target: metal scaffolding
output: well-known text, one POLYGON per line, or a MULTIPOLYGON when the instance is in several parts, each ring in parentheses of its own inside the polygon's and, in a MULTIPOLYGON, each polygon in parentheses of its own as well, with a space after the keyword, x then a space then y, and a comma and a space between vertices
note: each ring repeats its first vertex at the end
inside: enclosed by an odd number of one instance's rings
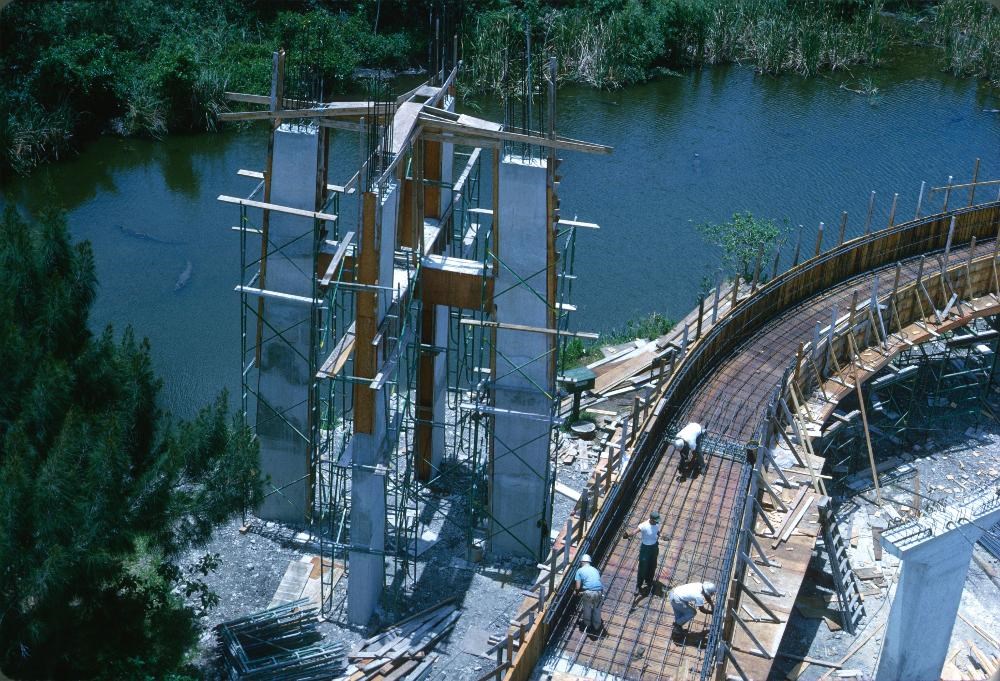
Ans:
POLYGON ((375 80, 363 102, 322 102, 322 84, 298 66, 288 86, 283 52, 274 54, 271 97, 230 93, 231 99, 269 108, 225 114, 224 119, 268 121, 268 151, 263 171, 239 171, 258 182, 247 198, 219 197, 238 206, 241 255, 242 413, 261 441, 268 516, 305 529, 320 558, 323 615, 340 612, 332 599, 338 577, 353 555, 386 569, 378 591, 383 609, 400 611, 417 576, 417 556, 428 547, 418 534, 442 494, 461 497, 466 507, 445 520, 461 524, 467 551, 490 550, 493 536, 510 531, 492 509, 494 465, 505 458, 520 460, 544 487, 544 500, 528 520, 539 540, 520 541, 525 555, 542 556, 548 548, 561 401, 555 378, 560 354, 574 334, 568 327, 577 231, 597 225, 559 218, 557 148, 608 153, 608 148, 555 137, 555 65, 551 62, 544 133, 530 131, 530 117, 507 134, 506 127, 454 113, 455 55, 438 50, 441 67, 430 81, 396 98, 383 83, 375 80), (511 257, 521 245, 514 240, 500 248, 497 229, 499 175, 510 160, 544 170, 544 239, 548 242, 544 268, 528 272, 511 257), (545 408, 526 414, 497 405, 497 388, 509 376, 525 377, 545 408), (357 136, 357 172, 343 184, 331 184, 331 137, 339 132, 357 136), (517 292, 544 303, 545 325, 510 324, 496 313, 517 292), (529 419, 546 424, 538 439, 507 445, 497 437, 496 419, 529 419), (500 335, 545 339, 545 350, 527 360, 508 357, 497 344, 500 335), (545 465, 537 465, 539 438, 545 438, 545 465), (458 280, 466 287, 458 300, 449 289, 458 280), (520 455, 531 446, 536 463, 525 463, 520 455), (355 489, 364 482, 363 511, 355 489), (483 160, 493 161, 484 181, 483 160), (356 526, 364 514, 362 538, 356 526))

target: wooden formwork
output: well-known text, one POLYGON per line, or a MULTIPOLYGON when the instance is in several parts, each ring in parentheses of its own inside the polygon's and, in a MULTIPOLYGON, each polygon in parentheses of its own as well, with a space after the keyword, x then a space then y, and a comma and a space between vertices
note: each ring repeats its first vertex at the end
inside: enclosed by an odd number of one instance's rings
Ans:
MULTIPOLYGON (((650 507, 651 500, 670 498, 665 515, 681 519, 706 514, 716 519, 728 518, 724 503, 744 504, 747 489, 739 489, 734 473, 720 474, 729 464, 717 462, 715 483, 702 482, 683 493, 672 492, 673 451, 661 441, 673 424, 688 419, 701 421, 734 443, 746 442, 759 433, 769 400, 802 345, 811 339, 818 322, 830 319, 833 305, 846 310, 855 288, 868 291, 875 276, 888 277, 896 263, 902 263, 899 285, 916 281, 920 255, 938 251, 950 245, 995 238, 1000 221, 1000 204, 995 202, 900 224, 848 241, 789 270, 741 300, 698 339, 691 342, 651 404, 639 404, 635 413, 640 424, 630 442, 631 462, 609 494, 609 500, 573 553, 590 552, 602 568, 607 564, 616 575, 629 558, 618 532, 624 522, 640 521, 633 509, 650 507)), ((604 661, 606 673, 654 678, 701 673, 705 655, 695 640, 657 646, 665 637, 658 627, 671 620, 659 606, 652 627, 646 626, 650 613, 640 613, 641 624, 636 626, 632 609, 617 623, 617 647, 627 637, 630 651, 623 660, 618 654, 601 655, 600 647, 614 645, 598 639, 590 658, 604 661), (649 664, 648 651, 656 662, 649 664)), ((577 568, 575 559, 565 570, 561 585, 538 606, 541 621, 525 633, 520 653, 507 662, 507 679, 525 679, 536 663, 542 647, 534 639, 554 639, 554 651, 583 650, 589 645, 566 633, 574 603, 567 577, 577 568)), ((725 583, 730 576, 719 572, 727 563, 723 560, 727 542, 720 542, 718 532, 707 536, 685 532, 671 551, 661 551, 661 571, 682 555, 689 556, 687 567, 665 575, 671 584, 708 577, 725 583)), ((716 523, 716 531, 738 532, 740 523, 716 523)), ((950 263, 967 257, 967 249, 952 248, 950 263)), ((695 627, 708 626, 708 621, 695 621, 695 627)))

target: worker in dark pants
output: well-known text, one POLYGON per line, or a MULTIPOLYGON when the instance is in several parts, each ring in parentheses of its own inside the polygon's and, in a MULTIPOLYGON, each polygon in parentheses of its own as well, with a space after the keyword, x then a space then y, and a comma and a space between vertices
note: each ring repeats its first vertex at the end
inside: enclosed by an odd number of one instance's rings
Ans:
POLYGON ((641 523, 632 531, 627 530, 623 533, 625 538, 629 538, 637 534, 641 535, 641 542, 635 595, 640 595, 648 583, 649 588, 655 587, 655 571, 657 563, 659 543, 659 536, 661 528, 659 512, 652 511, 648 521, 641 523))

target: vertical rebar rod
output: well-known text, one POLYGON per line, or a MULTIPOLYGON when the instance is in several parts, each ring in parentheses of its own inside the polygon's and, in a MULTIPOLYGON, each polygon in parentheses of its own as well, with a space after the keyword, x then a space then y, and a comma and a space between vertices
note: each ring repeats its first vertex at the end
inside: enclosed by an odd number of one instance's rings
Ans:
POLYGON ((864 230, 864 234, 866 235, 870 233, 871 225, 873 217, 873 213, 876 193, 873 189, 870 194, 866 219, 864 230))

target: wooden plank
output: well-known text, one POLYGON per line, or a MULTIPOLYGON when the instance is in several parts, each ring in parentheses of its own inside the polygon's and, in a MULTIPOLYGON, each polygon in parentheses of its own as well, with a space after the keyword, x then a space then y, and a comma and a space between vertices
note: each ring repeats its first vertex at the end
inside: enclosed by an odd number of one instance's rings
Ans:
POLYGON ((271 211, 292 215, 332 222, 337 221, 337 216, 325 213, 294 208, 271 203, 258 201, 225 195, 218 195, 217 200, 224 202, 271 211))
POLYGON ((322 300, 275 291, 266 290, 247 286, 239 285, 233 288, 237 292, 244 293, 265 298, 270 298, 283 301, 300 303, 312 305, 322 304, 322 300))
POLYGON ((772 544, 772 548, 776 548, 781 543, 787 541, 793 531, 797 526, 816 498, 816 494, 811 492, 805 499, 798 511, 795 512, 790 522, 783 525, 783 529, 772 544))
POLYGON ((355 233, 352 231, 346 233, 338 245, 337 249, 324 274, 319 283, 324 287, 328 287, 332 279, 343 260, 349 247, 354 239, 355 233))
POLYGON ((574 337, 595 340, 599 338, 599 334, 587 332, 576 332, 522 325, 517 324, 478 320, 465 318, 461 320, 461 324, 491 328, 513 330, 569 337, 574 337))
POLYGON ((345 116, 349 117, 369 115, 369 108, 367 102, 341 102, 315 108, 290 109, 234 112, 223 112, 218 114, 218 119, 224 121, 238 121, 284 119, 320 118, 345 116))
POLYGON ((352 323, 324 362, 320 370, 317 374, 317 378, 331 378, 335 376, 342 370, 355 346, 355 324, 352 323))

